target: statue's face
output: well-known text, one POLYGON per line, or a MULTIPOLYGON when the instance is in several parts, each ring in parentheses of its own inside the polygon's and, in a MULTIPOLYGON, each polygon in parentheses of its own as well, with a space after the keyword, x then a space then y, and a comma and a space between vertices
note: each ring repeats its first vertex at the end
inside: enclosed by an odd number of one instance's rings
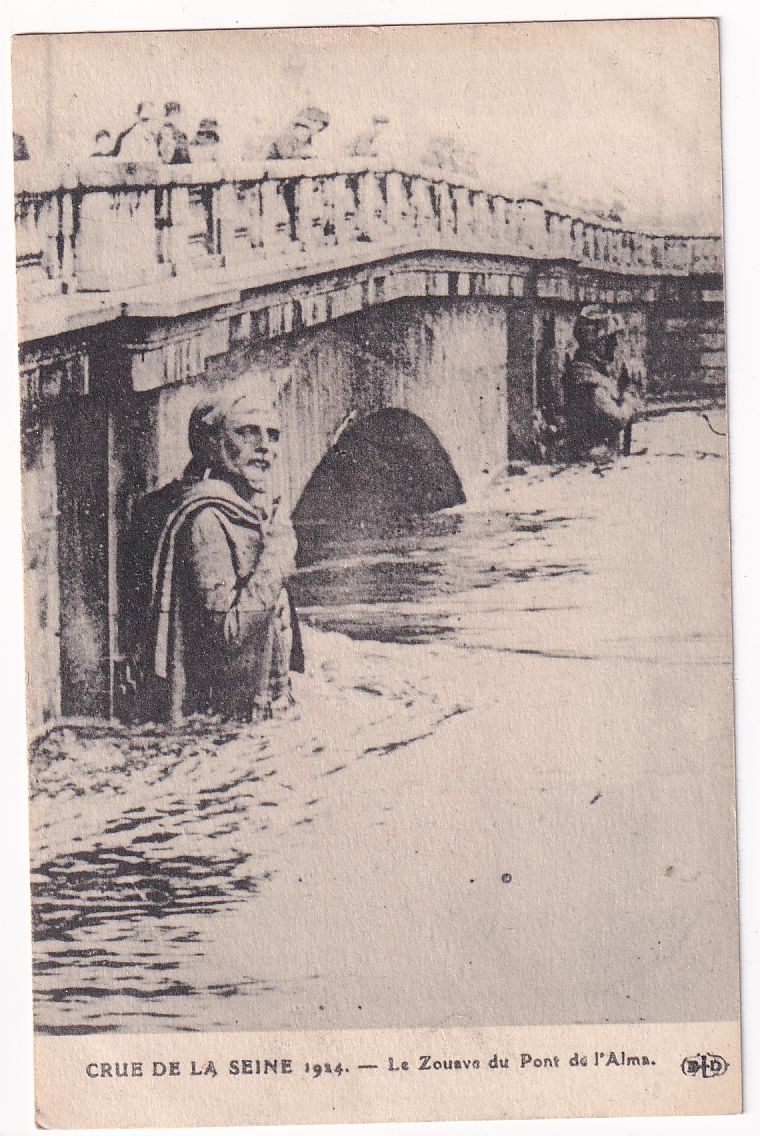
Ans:
POLYGON ((597 327, 592 324, 580 323, 574 333, 576 340, 581 348, 603 361, 610 362, 614 359, 619 333, 615 331, 609 334, 601 333, 597 327))
POLYGON ((270 494, 272 489, 273 468, 278 456, 281 424, 274 408, 249 409, 237 411, 233 408, 222 424, 220 442, 220 457, 223 468, 236 479, 244 481, 252 495, 270 494))
POLYGON ((590 323, 579 322, 574 331, 574 335, 580 347, 587 351, 591 350, 597 346, 599 338, 596 327, 590 323))

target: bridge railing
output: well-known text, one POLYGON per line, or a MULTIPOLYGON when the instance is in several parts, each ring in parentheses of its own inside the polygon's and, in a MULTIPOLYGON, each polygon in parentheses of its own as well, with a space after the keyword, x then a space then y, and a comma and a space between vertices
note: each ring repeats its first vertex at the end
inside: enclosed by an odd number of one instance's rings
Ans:
POLYGON ((200 271, 234 280, 278 277, 278 273, 379 258, 391 251, 441 249, 574 263, 599 270, 633 274, 706 274, 722 272, 722 243, 720 237, 647 234, 553 210, 534 199, 514 199, 439 171, 408 172, 374 167, 365 159, 347 160, 340 170, 320 168, 315 161, 277 161, 259 165, 200 163, 187 166, 137 165, 102 158, 89 160, 77 169, 54 170, 35 162, 16 163, 17 275, 21 302, 62 294, 119 291, 172 279, 196 289, 200 271))

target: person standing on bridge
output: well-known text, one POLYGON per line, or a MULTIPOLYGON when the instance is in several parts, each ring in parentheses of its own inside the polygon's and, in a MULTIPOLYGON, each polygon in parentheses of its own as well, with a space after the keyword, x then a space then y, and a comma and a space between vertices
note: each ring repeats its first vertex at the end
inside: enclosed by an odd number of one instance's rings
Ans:
POLYGON ((620 384, 616 359, 618 339, 624 327, 619 316, 599 306, 590 305, 583 308, 576 322, 573 333, 579 348, 568 365, 565 376, 565 413, 570 454, 576 459, 608 457, 620 453, 621 439, 641 411, 642 401, 635 386, 620 384))
POLYGON ((320 108, 311 106, 301 111, 294 119, 291 125, 274 139, 267 153, 267 160, 296 159, 307 159, 313 156, 313 144, 315 136, 326 130, 330 122, 329 114, 320 108))
POLYGON ((189 164, 191 160, 189 149, 188 136, 181 123, 181 106, 177 101, 172 100, 165 102, 164 113, 164 121, 158 133, 157 140, 157 148, 159 156, 165 164, 189 164))
MULTIPOLYGON (((269 393, 258 384, 246 391, 199 403, 190 418, 189 439, 192 458, 182 478, 147 498, 135 514, 129 543, 133 565, 148 549, 153 553, 148 595, 131 608, 148 612, 138 629, 141 708, 147 716, 176 723, 198 713, 249 721, 269 717, 286 709, 292 703, 290 670, 304 670, 299 635, 285 583, 294 568, 296 540, 290 520, 283 514, 273 488, 274 468, 278 458, 281 425, 269 393), (156 541, 156 514, 165 516, 156 541)), ((139 571, 132 573, 133 599, 140 588, 139 571)))
POLYGON ((94 148, 91 155, 93 157, 113 157, 114 145, 110 132, 106 129, 101 129, 96 132, 94 142, 94 148))
POLYGON ((350 156, 361 157, 378 157, 381 149, 383 137, 387 132, 390 121, 386 114, 374 114, 372 118, 369 127, 364 131, 356 136, 349 145, 348 152, 350 156))
POLYGON ((158 130, 155 105, 148 101, 142 101, 137 105, 135 121, 117 136, 113 149, 113 155, 124 161, 149 163, 158 161, 158 148, 157 144, 158 130))

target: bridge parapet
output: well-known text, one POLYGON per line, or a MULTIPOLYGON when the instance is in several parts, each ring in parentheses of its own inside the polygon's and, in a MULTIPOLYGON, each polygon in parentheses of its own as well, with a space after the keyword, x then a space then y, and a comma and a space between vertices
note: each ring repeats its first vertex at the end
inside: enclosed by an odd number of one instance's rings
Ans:
POLYGON ((185 166, 139 165, 93 158, 78 168, 54 168, 30 161, 16 164, 17 277, 23 339, 25 312, 45 300, 65 296, 69 315, 80 308, 82 321, 93 307, 93 293, 102 309, 126 302, 135 289, 166 284, 192 292, 245 285, 249 287, 419 250, 446 250, 532 260, 570 262, 585 268, 628 275, 698 276, 722 273, 722 240, 716 236, 652 235, 586 219, 530 199, 515 199, 465 179, 427 170, 408 172, 369 164, 366 159, 345 160, 340 169, 322 167, 315 161, 276 161, 262 165, 202 163, 185 166))

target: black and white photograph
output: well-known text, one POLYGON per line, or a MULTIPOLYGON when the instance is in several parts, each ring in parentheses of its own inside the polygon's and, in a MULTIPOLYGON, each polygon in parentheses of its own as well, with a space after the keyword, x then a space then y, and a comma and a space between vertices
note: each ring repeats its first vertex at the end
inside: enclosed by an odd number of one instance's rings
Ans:
POLYGON ((19 35, 13 41, 13 142, 20 393, 34 1008, 39 1122, 43 1127, 734 1112, 740 1108, 739 990, 718 26, 713 19, 19 35))

